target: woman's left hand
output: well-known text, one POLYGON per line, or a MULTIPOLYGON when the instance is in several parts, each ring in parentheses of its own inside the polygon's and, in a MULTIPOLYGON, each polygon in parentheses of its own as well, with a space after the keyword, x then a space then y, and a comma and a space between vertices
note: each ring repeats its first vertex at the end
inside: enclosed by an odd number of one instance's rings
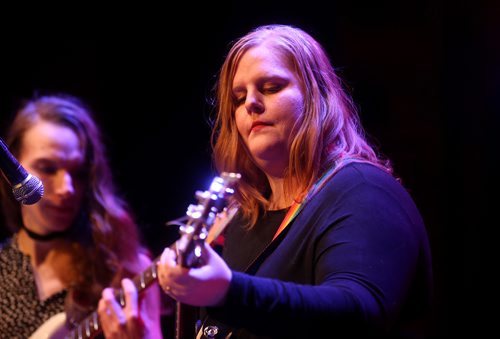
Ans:
POLYGON ((145 333, 145 327, 140 315, 139 309, 138 294, 137 290, 133 283, 130 279, 126 278, 122 280, 122 286, 125 299, 125 306, 122 308, 115 298, 112 288, 105 288, 102 293, 102 296, 99 302, 97 311, 99 318, 105 337, 113 339, 143 338, 145 333))

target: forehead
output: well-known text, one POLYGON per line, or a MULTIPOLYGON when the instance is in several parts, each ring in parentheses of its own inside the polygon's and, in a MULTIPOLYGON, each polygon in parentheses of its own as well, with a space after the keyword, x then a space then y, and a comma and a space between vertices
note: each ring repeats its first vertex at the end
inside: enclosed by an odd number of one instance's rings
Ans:
POLYGON ((69 127, 45 121, 40 121, 26 131, 23 137, 21 152, 24 155, 28 154, 35 155, 57 153, 73 154, 73 155, 81 150, 81 144, 79 139, 75 132, 69 127))
POLYGON ((275 47, 274 48, 265 44, 256 46, 249 49, 242 55, 236 68, 234 81, 237 81, 251 73, 259 74, 260 73, 271 73, 277 75, 289 75, 293 73, 292 71, 293 67, 287 57, 275 47))

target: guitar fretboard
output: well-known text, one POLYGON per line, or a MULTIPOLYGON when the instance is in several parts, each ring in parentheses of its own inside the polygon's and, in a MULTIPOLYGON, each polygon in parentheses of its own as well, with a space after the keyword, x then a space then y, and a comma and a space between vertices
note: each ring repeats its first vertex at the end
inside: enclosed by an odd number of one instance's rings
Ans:
MULTIPOLYGON (((97 311, 94 311, 77 325, 65 338, 70 339, 88 339, 93 338, 99 334, 102 330, 97 311)), ((139 274, 135 276, 132 280, 139 294, 154 283, 157 278, 157 263, 160 259, 161 255, 151 262, 153 263, 149 267, 139 274)), ((115 292, 115 298, 123 308, 125 305, 125 299, 123 289, 117 289, 115 292)))

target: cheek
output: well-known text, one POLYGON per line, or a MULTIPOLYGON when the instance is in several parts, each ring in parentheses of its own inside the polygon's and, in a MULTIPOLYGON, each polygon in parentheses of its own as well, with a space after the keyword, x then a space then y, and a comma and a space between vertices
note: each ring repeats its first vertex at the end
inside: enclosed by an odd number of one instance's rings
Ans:
POLYGON ((238 132, 243 139, 246 140, 248 132, 247 133, 248 127, 246 126, 248 123, 248 119, 246 119, 247 114, 243 113, 241 109, 237 109, 235 113, 235 122, 238 132))
POLYGON ((293 127, 297 121, 301 119, 303 112, 303 101, 301 96, 292 96, 278 103, 277 107, 279 107, 284 125, 285 130, 291 132, 293 127))
POLYGON ((40 205, 44 203, 42 198, 37 204, 31 205, 21 205, 21 212, 23 216, 29 216, 35 214, 39 208, 40 205))
POLYGON ((31 224, 43 224, 47 217, 47 213, 44 212, 45 208, 45 202, 42 198, 40 201, 33 205, 22 205, 21 211, 23 222, 31 224))
POLYGON ((52 193, 53 189, 53 182, 52 178, 42 174, 38 174, 35 172, 30 172, 33 173, 39 177, 43 184, 44 188, 44 194, 47 195, 52 193))
POLYGON ((303 97, 300 92, 296 91, 298 92, 290 98, 289 103, 289 110, 292 114, 292 119, 297 120, 299 119, 303 112, 304 106, 304 102, 303 97))

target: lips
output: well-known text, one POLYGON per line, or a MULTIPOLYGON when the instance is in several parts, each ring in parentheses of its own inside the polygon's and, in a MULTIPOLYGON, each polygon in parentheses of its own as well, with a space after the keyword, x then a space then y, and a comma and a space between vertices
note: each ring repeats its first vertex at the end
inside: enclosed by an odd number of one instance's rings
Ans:
POLYGON ((58 215, 73 215, 73 209, 64 208, 56 207, 50 207, 49 210, 58 215))
POLYGON ((51 205, 46 205, 45 208, 52 213, 61 216, 65 215, 66 216, 70 216, 75 214, 75 207, 72 205, 67 204, 63 205, 49 204, 51 205))
POLYGON ((250 132, 256 131, 259 130, 264 127, 272 125, 271 123, 267 123, 262 121, 254 121, 251 126, 250 132))

